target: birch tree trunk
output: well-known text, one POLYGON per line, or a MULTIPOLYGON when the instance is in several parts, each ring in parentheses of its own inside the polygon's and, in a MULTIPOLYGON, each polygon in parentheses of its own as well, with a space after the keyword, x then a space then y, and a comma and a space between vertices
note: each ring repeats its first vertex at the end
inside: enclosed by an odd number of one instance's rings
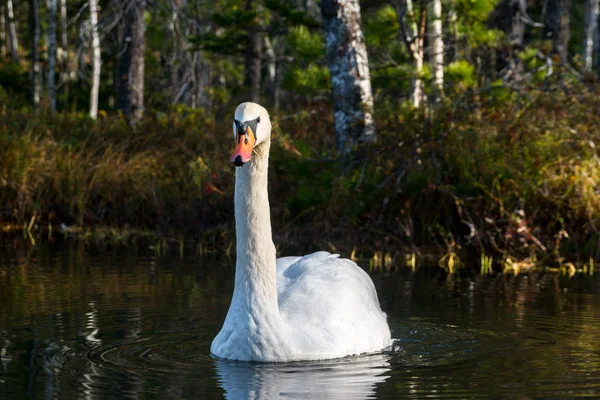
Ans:
POLYGON ((5 8, 4 4, 0 4, 0 42, 1 40, 0 49, 0 53, 4 59, 5 56, 6 58, 7 50, 7 40, 6 31, 6 17, 5 8))
POLYGON ((425 19, 426 14, 424 10, 422 11, 418 26, 414 13, 412 0, 400 0, 395 3, 398 21, 401 28, 403 39, 414 61, 414 73, 411 83, 411 87, 409 96, 412 104, 416 107, 419 108, 424 97, 424 92, 423 83, 421 78, 423 67, 424 55, 423 51, 425 19))
POLYGON ((68 43, 67 18, 67 0, 60 0, 60 15, 61 37, 61 50, 63 54, 63 57, 66 56, 68 43))
POLYGON ((438 93, 435 100, 438 102, 443 91, 444 77, 444 47, 442 27, 442 4, 441 0, 433 0, 430 4, 430 33, 429 37, 430 43, 430 58, 431 60, 435 86, 437 87, 438 93))
POLYGON ((19 62, 18 46, 18 42, 16 26, 13 9, 13 4, 12 0, 7 0, 7 7, 9 26, 9 38, 11 57, 14 62, 19 62))
POLYGON ((266 53, 268 59, 267 64, 267 72, 269 91, 273 105, 274 109, 277 110, 279 106, 279 98, 277 76, 277 55, 269 37, 265 35, 264 41, 266 53))
POLYGON ((357 140, 371 141, 376 139, 375 123, 373 117, 373 99, 365 40, 361 27, 361 15, 358 0, 321 0, 321 6, 325 35, 326 53, 330 75, 334 105, 334 114, 336 145, 339 150, 347 152, 357 140))
POLYGON ((101 63, 100 41, 98 31, 98 0, 89 0, 91 33, 92 61, 93 70, 92 77, 92 81, 90 97, 90 116, 93 120, 97 118, 98 108, 98 97, 100 81, 101 63))
POLYGON ((39 51, 38 49, 41 32, 40 31, 39 8, 38 0, 29 0, 29 16, 30 30, 32 35, 31 50, 31 64, 30 71, 31 93, 31 98, 34 109, 38 109, 41 103, 42 86, 41 79, 41 71, 39 59, 39 51))
POLYGON ((593 56, 592 63, 593 61, 593 70, 599 72, 600 72, 600 24, 598 24, 596 29, 594 33, 593 56))
POLYGON ((49 16, 48 39, 48 52, 47 75, 47 86, 49 107, 51 111, 56 111, 56 95, 55 72, 56 61, 57 39, 57 23, 56 19, 57 13, 57 0, 49 0, 49 16))
POLYGON ((68 77, 68 42, 67 19, 67 0, 60 0, 60 12, 59 19, 61 35, 61 39, 60 46, 58 54, 59 60, 60 77, 61 83, 65 92, 69 91, 67 90, 68 77))
POLYGON ((119 77, 118 90, 118 105, 129 124, 133 126, 140 120, 144 109, 144 78, 145 26, 144 13, 146 5, 146 0, 129 0, 123 2, 123 26, 124 30, 122 47, 118 70, 119 77))
POLYGON ((582 50, 582 57, 584 65, 584 69, 587 71, 591 71, 593 66, 595 40, 598 35, 599 0, 585 0, 584 25, 584 34, 582 50))

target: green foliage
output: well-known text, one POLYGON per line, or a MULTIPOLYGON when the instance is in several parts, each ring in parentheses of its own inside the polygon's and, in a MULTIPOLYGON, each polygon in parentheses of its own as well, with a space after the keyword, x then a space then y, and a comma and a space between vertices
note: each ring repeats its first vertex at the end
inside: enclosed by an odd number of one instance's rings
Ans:
POLYGON ((489 98, 490 102, 495 106, 513 104, 517 98, 517 94, 513 89, 509 88, 500 80, 496 80, 496 81, 492 83, 489 98))
POLYGON ((320 32, 311 33, 306 26, 300 25, 301 26, 292 27, 289 31, 287 38, 288 43, 291 47, 293 52, 304 61, 307 62, 315 61, 324 57, 325 53, 325 48, 323 36, 320 32))
POLYGON ((503 36, 503 32, 493 29, 487 29, 487 23, 491 13, 499 2, 499 0, 457 0, 454 4, 454 8, 456 12, 458 30, 461 36, 465 38, 469 46, 474 47, 482 45, 493 46, 497 45, 503 36))
POLYGON ((404 64, 402 67, 389 66, 384 68, 375 69, 371 71, 371 76, 372 84, 375 89, 384 88, 387 90, 393 89, 402 92, 408 92, 410 85, 410 80, 413 74, 413 68, 404 64))
POLYGON ((542 68, 544 65, 544 61, 538 56, 539 50, 536 48, 527 48, 519 54, 519 58, 522 60, 524 65, 527 70, 534 72, 533 76, 536 83, 542 83, 547 76, 549 70, 542 68))
POLYGON ((448 64, 445 68, 445 76, 450 87, 452 87, 458 91, 463 91, 475 87, 477 79, 474 66, 463 60, 448 64))
MULTIPOLYGON (((282 19, 291 25, 302 25, 314 29, 322 28, 320 22, 312 18, 304 11, 293 6, 293 2, 288 2, 280 0, 266 0, 265 5, 267 8, 277 14, 282 19)), ((279 28, 282 26, 275 26, 275 28, 279 28)))
POLYGON ((364 27, 366 42, 369 47, 379 47, 388 45, 393 42, 398 40, 400 27, 395 9, 389 4, 378 9, 375 15, 365 21, 364 27))
POLYGON ((29 93, 29 86, 28 71, 25 65, 4 61, 6 62, 0 63, 0 87, 2 90, 2 97, 6 96, 10 96, 10 101, 23 105, 29 104, 26 93, 29 93))
POLYGON ((283 86, 287 89, 303 94, 315 94, 327 91, 330 87, 330 80, 328 67, 322 66, 318 66, 314 64, 309 64, 308 68, 293 67, 288 70, 284 78, 283 86))

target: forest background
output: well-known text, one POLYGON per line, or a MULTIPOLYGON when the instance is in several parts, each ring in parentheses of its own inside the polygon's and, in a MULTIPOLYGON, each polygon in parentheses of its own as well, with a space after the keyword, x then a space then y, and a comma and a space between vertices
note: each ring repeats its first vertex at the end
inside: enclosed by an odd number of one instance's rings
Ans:
POLYGON ((401 262, 414 265, 414 257, 434 254, 446 268, 452 269, 463 253, 481 259, 481 264, 517 268, 540 265, 591 269, 600 256, 600 163, 598 155, 600 43, 599 0, 393 0, 347 0, 145 1, 2 0, 0 11, 0 225, 5 232, 21 231, 32 241, 70 233, 92 240, 127 241, 143 235, 164 243, 193 241, 198 252, 233 248, 233 168, 227 159, 232 147, 231 120, 235 106, 242 101, 258 101, 270 110, 274 126, 270 176, 270 194, 275 241, 279 251, 325 249, 370 258, 375 266, 401 262))

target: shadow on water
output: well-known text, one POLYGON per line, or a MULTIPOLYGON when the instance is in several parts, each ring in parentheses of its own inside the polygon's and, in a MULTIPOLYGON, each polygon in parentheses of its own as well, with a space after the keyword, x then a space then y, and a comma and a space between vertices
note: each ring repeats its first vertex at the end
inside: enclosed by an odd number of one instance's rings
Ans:
POLYGON ((569 277, 553 274, 532 273, 521 275, 448 275, 439 267, 374 274, 373 278, 396 341, 395 350, 384 354, 330 361, 282 364, 255 364, 216 360, 209 355, 210 342, 222 324, 232 294, 233 262, 229 259, 159 257, 145 247, 93 249, 80 242, 31 246, 21 244, 0 247, 0 399, 111 399, 286 398, 382 398, 567 397, 600 395, 600 280, 597 275, 569 277))

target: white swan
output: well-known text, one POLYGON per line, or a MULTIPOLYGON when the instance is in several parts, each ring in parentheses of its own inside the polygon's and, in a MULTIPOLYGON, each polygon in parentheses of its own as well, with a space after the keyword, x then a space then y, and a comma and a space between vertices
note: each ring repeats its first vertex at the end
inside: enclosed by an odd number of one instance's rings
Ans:
POLYGON ((270 146, 271 124, 267 110, 256 103, 242 103, 236 108, 233 130, 236 147, 231 159, 236 167, 235 203, 237 254, 234 291, 230 307, 221 330, 212 342, 211 351, 216 357, 235 360, 275 362, 337 358, 350 355, 378 352, 392 344, 391 337, 385 314, 381 311, 374 285, 368 274, 353 262, 325 252, 319 252, 302 257, 285 257, 276 260, 276 251, 272 239, 267 186, 268 159, 270 146))

